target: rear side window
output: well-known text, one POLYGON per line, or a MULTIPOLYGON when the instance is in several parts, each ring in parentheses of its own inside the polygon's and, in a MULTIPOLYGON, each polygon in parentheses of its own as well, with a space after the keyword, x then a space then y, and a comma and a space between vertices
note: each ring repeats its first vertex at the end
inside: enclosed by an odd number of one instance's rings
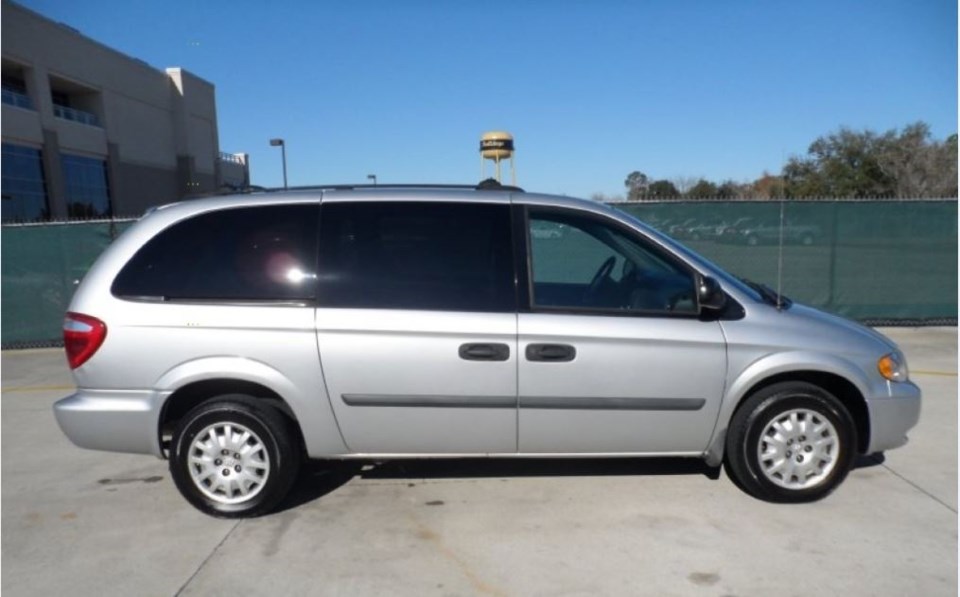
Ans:
POLYGON ((494 312, 511 312, 516 310, 509 205, 442 203, 361 202, 324 204, 321 212, 319 304, 326 307, 494 312))
POLYGON ((113 283, 112 292, 118 297, 175 300, 307 300, 315 298, 318 205, 287 205, 229 209, 203 214, 178 223, 162 231, 144 245, 124 267, 113 283))

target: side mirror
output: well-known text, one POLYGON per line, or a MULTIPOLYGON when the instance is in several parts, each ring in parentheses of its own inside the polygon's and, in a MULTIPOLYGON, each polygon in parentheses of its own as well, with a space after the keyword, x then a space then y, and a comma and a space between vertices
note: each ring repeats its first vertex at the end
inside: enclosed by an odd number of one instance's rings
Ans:
POLYGON ((713 278, 705 276, 698 276, 697 285, 697 290, 698 302, 701 309, 712 310, 721 310, 726 304, 726 295, 716 280, 713 278))

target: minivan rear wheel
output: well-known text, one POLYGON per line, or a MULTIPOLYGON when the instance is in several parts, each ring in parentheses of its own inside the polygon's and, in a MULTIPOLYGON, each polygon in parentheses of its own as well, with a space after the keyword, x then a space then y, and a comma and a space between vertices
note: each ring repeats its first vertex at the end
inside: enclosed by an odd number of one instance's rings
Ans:
POLYGON ((747 492, 761 499, 776 502, 808 502, 824 498, 843 481, 853 464, 856 454, 856 430, 851 416, 843 404, 832 394, 815 385, 804 382, 782 382, 764 388, 747 398, 734 415, 727 436, 725 464, 729 475, 747 492))
POLYGON ((251 397, 243 395, 227 395, 215 398, 196 407, 180 420, 174 432, 169 466, 172 476, 179 491, 193 506, 212 516, 230 518, 257 516, 271 511, 286 496, 297 476, 300 465, 300 452, 294 428, 278 410, 251 397))

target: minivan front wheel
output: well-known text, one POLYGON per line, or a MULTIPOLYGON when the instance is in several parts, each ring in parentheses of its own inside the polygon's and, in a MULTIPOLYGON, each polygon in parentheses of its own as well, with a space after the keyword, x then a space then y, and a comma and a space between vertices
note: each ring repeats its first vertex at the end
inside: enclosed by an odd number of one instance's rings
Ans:
POLYGON ((778 502, 805 502, 817 500, 827 495, 841 483, 852 466, 856 453, 856 432, 851 416, 845 407, 835 396, 815 385, 803 382, 784 382, 769 386, 749 397, 734 415, 727 435, 726 460, 728 472, 743 489, 761 499, 778 502))
POLYGON ((299 471, 300 455, 292 426, 279 411, 248 396, 232 395, 219 397, 196 407, 181 420, 174 432, 170 464, 171 474, 180 493, 198 509, 213 516, 234 518, 260 515, 276 507, 289 491, 299 471))

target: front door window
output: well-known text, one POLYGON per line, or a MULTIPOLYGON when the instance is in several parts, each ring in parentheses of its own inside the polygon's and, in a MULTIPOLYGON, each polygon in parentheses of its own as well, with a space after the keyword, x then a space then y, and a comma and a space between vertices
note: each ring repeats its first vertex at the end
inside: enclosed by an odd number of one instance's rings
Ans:
POLYGON ((698 312, 693 274, 656 249, 643 243, 625 230, 596 216, 552 210, 531 209, 529 217, 529 241, 531 249, 532 300, 534 308, 628 313, 637 312, 692 315, 698 312))

